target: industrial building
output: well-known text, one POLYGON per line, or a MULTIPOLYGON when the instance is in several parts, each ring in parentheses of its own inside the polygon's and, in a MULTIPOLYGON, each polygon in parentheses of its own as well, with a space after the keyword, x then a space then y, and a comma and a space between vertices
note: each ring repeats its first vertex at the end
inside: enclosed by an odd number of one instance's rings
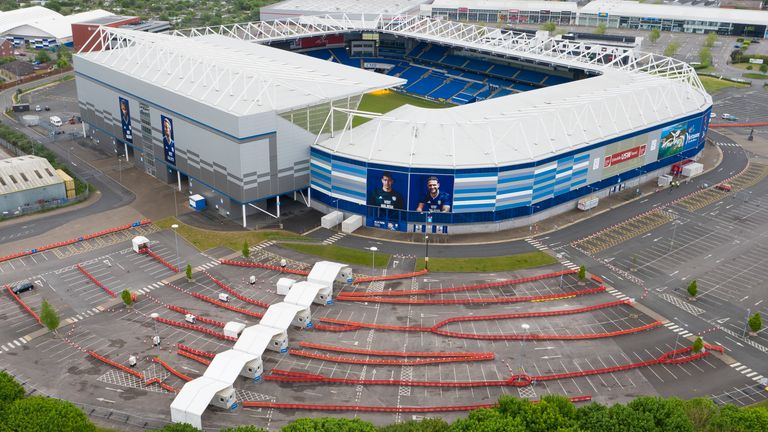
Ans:
MULTIPOLYGON (((30 209, 35 209, 45 206, 53 206, 66 203, 67 199, 67 189, 64 178, 56 171, 46 159, 36 156, 21 156, 0 160, 0 214, 5 216, 23 213, 30 209)), ((74 194, 74 186, 72 182, 72 193, 74 194)), ((71 183, 71 178, 67 177, 71 183)))
POLYGON ((46 48, 58 45, 72 45, 72 24, 84 21, 107 17, 114 14, 100 9, 64 16, 52 10, 39 6, 31 7, 4 12, 0 12, 0 37, 7 39, 17 46, 28 44, 35 48, 46 48))

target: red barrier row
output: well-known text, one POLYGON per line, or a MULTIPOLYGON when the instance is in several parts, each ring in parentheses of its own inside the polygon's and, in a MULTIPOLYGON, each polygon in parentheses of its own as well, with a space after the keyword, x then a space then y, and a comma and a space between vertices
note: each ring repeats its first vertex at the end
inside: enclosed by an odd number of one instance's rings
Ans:
POLYGON ((335 356, 313 353, 301 350, 290 349, 289 354, 301 357, 339 363, 365 365, 409 366, 427 365, 458 362, 463 362, 486 361, 494 359, 494 355, 481 355, 475 356, 453 357, 424 358, 414 359, 364 359, 348 357, 335 356))
POLYGON ((169 263, 164 259, 158 255, 153 252, 152 252, 148 247, 143 249, 141 253, 144 253, 152 257, 165 266, 174 272, 177 273, 180 271, 177 267, 169 263))
POLYGON ((37 322, 41 323, 40 317, 32 309, 27 306, 25 302, 23 302, 17 294, 13 292, 12 288, 8 285, 6 283, 5 287, 10 294, 37 322))
POLYGON ((353 284, 357 284, 376 281, 387 281, 403 279, 407 279, 424 275, 428 273, 428 270, 424 270, 403 274, 390 275, 382 276, 374 276, 368 277, 358 278, 353 281, 353 284))
MULTIPOLYGON (((203 323, 223 328, 226 324, 222 322, 204 317, 203 316, 195 315, 196 320, 203 323)), ((178 306, 170 304, 164 304, 167 309, 186 315, 191 313, 187 310, 178 306)))
POLYGON ((460 304, 490 304, 511 303, 550 300, 585 295, 593 294, 605 291, 605 286, 600 287, 567 292, 533 296, 505 297, 480 298, 468 299, 409 299, 389 298, 376 296, 370 297, 364 297, 348 296, 342 293, 336 299, 342 301, 370 302, 377 303, 406 304, 433 305, 460 304))
POLYGON ((451 293, 492 288, 518 284, 553 278, 579 272, 571 269, 561 271, 523 278, 506 280, 488 283, 460 286, 456 287, 416 290, 369 291, 367 292, 360 291, 339 293, 339 296, 350 297, 393 296, 418 295, 432 294, 451 293))
POLYGON ((108 288, 87 271, 83 268, 81 264, 76 264, 76 268, 82 273, 96 285, 101 288, 109 295, 114 298, 117 295, 113 291, 108 288))
POLYGON ((768 126, 768 122, 755 122, 751 123, 736 123, 714 124, 710 124, 708 128, 723 128, 746 127, 757 127, 768 126))
POLYGON ((158 317, 154 319, 161 323, 185 329, 199 332, 204 333, 217 338, 230 341, 236 341, 237 338, 224 335, 223 333, 217 332, 197 325, 189 324, 189 323, 170 320, 162 317, 158 317))
POLYGON ((212 280, 215 284, 229 293, 235 297, 247 303, 253 304, 265 308, 269 308, 270 304, 244 296, 238 293, 233 289, 227 285, 215 278, 206 271, 203 271, 204 274, 212 280))
MULTIPOLYGON (((487 404, 444 406, 405 407, 399 406, 379 406, 345 405, 308 404, 282 403, 258 401, 243 401, 243 407, 299 410, 322 411, 345 411, 368 412, 405 413, 457 412, 462 411, 469 411, 486 408, 493 408, 499 405, 495 403, 487 404)), ((592 400, 592 396, 578 396, 569 398, 573 403, 580 402, 587 402, 592 400)), ((530 403, 539 403, 535 399, 530 403)))
POLYGON ((216 354, 211 352, 204 351, 192 348, 183 344, 179 343, 177 346, 178 349, 202 357, 210 358, 214 358, 216 354))
POLYGON ((585 340, 607 338, 642 332, 659 326, 663 323, 657 321, 652 323, 637 327, 611 332, 571 335, 549 334, 480 334, 456 332, 441 330, 434 330, 433 333, 439 335, 449 337, 479 340, 512 340, 516 341, 521 340, 585 340))
POLYGON ((102 356, 95 352, 90 350, 86 352, 94 358, 101 361, 122 371, 129 374, 134 376, 144 381, 144 375, 141 373, 127 366, 126 366, 102 356))
POLYGON ((508 379, 502 380, 461 381, 456 382, 407 380, 397 379, 367 379, 333 378, 315 374, 309 374, 273 369, 270 374, 264 378, 268 381, 299 383, 314 383, 360 385, 403 385, 420 387, 461 388, 504 386, 525 387, 536 381, 548 381, 581 377, 617 372, 660 364, 676 364, 694 361, 710 355, 710 351, 724 352, 722 347, 705 344, 707 351, 674 359, 676 355, 687 354, 692 351, 692 347, 685 347, 665 353, 657 358, 645 361, 603 368, 546 375, 533 376, 524 374, 513 374, 508 379))
POLYGON ((173 387, 164 383, 160 382, 159 385, 162 388, 170 392, 177 393, 178 391, 173 387))
POLYGON ((296 274, 297 275, 306 276, 310 273, 308 271, 292 269, 285 267, 253 262, 248 262, 229 260, 223 259, 225 260, 219 260, 221 264, 244 267, 250 267, 266 269, 276 271, 282 273, 296 274))
POLYGON ((2 262, 16 258, 30 255, 44 251, 64 246, 91 239, 112 233, 122 231, 136 227, 146 225, 152 223, 148 218, 137 222, 116 227, 106 230, 76 238, 60 242, 53 243, 29 250, 16 253, 0 257, 0 262, 2 262))
MULTIPOLYGON (((159 378, 156 377, 146 380, 143 374, 131 368, 111 360, 93 351, 87 351, 87 353, 94 358, 103 362, 124 372, 134 376, 142 380, 144 386, 155 384, 168 391, 174 393, 178 392, 175 388, 162 382, 159 378)), ((176 371, 156 357, 153 361, 158 362, 172 373, 183 379, 187 377, 187 381, 192 379, 176 371)))
POLYGON ((181 379, 188 382, 192 380, 192 378, 180 372, 179 372, 157 357, 155 357, 154 359, 153 357, 153 362, 157 363, 164 367, 167 371, 181 379))
POLYGON ((252 311, 245 309, 233 306, 210 297, 206 295, 183 289, 171 283, 167 282, 164 284, 177 290, 209 303, 228 310, 236 312, 253 317, 259 318, 263 317, 263 313, 252 311))
POLYGON ((413 352, 391 351, 381 351, 362 349, 340 347, 309 342, 300 342, 299 345, 304 348, 309 348, 313 349, 354 354, 380 356, 405 357, 465 357, 488 356, 494 356, 494 352, 413 352))
POLYGON ((317 319, 321 323, 335 324, 331 326, 320 324, 315 325, 315 330, 324 330, 337 332, 352 331, 364 328, 394 331, 437 332, 439 328, 454 322, 495 320, 504 319, 515 319, 537 317, 559 316, 566 315, 583 313, 616 306, 632 304, 630 300, 622 300, 594 305, 581 308, 535 312, 529 312, 506 314, 452 317, 437 323, 431 327, 390 325, 369 323, 336 319, 326 317, 317 319))
POLYGON ((210 365, 210 360, 203 358, 182 350, 177 350, 177 354, 188 358, 196 361, 207 366, 208 365, 210 365))

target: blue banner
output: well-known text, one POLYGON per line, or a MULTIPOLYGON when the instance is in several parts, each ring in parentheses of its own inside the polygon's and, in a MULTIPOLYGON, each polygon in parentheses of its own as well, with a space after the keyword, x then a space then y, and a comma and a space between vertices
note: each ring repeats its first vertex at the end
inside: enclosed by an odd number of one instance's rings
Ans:
POLYGON ((172 165, 176 165, 175 154, 175 144, 173 127, 173 123, 172 119, 165 116, 161 114, 161 126, 163 139, 164 153, 165 161, 172 165))
POLYGON ((119 103, 121 123, 123 138, 126 143, 133 144, 132 129, 130 113, 129 101, 123 97, 119 97, 119 103))

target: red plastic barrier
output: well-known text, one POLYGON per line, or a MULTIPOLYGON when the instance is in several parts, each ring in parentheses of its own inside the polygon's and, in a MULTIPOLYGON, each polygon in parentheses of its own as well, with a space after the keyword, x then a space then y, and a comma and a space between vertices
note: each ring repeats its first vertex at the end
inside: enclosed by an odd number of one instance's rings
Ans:
POLYGON ((185 381, 190 381, 193 379, 192 378, 180 372, 179 372, 170 366, 165 362, 156 356, 154 359, 153 357, 153 362, 160 364, 162 366, 172 374, 185 381))
POLYGON ((755 122, 751 123, 736 123, 714 124, 710 124, 708 128, 723 128, 746 127, 757 127, 768 126, 768 122, 755 122))
POLYGON ((64 241, 54 243, 42 246, 26 251, 19 252, 1 257, 0 258, 0 262, 2 262, 23 256, 25 256, 51 249, 69 245, 82 241, 87 240, 108 234, 129 229, 138 226, 146 225, 151 223, 150 219, 145 219, 133 224, 128 224, 106 230, 96 233, 89 234, 81 237, 64 241))
POLYGON ((271 265, 260 263, 229 260, 223 259, 225 260, 220 260, 221 264, 244 267, 250 267, 266 269, 276 271, 282 273, 286 273, 306 276, 310 273, 308 271, 286 268, 279 266, 271 265))
POLYGON ((604 283, 604 280, 600 277, 596 275, 590 275, 591 279, 596 282, 601 284, 604 283))
POLYGON ((424 358, 416 359, 365 359, 327 355, 308 352, 302 350, 290 349, 289 354, 301 357, 339 363, 366 365, 408 366, 426 365, 457 362, 462 362, 485 361, 494 359, 494 355, 482 355, 474 356, 452 357, 424 358))
POLYGON ((459 292, 492 288, 518 284, 547 279, 575 273, 579 271, 567 269, 566 270, 529 277, 524 278, 512 279, 488 283, 469 285, 456 287, 418 290, 405 290, 354 292, 347 292, 339 293, 339 296, 345 296, 349 297, 358 296, 362 297, 381 296, 393 296, 416 295, 450 293, 459 292))
POLYGON ((206 359, 182 350, 177 350, 177 354, 191 359, 197 361, 202 364, 206 365, 210 365, 210 361, 206 359))
MULTIPOLYGON (((401 406, 379 406, 345 405, 308 404, 282 403, 258 401, 243 401, 243 407, 299 410, 324 411, 348 411, 371 412, 402 413, 417 413, 448 412, 469 411, 486 408, 492 408, 499 405, 495 403, 487 404, 444 406, 403 407, 401 406)), ((592 396, 582 396, 570 397, 571 402, 581 402, 592 401, 592 396)), ((539 401, 534 400, 530 403, 536 403, 539 401)))
POLYGON ((353 281, 353 284, 357 284, 376 281, 386 281, 403 279, 407 279, 424 275, 428 273, 428 270, 424 270, 403 274, 390 275, 382 276, 374 276, 368 277, 358 278, 353 281))
POLYGON ((111 360, 104 357, 93 351, 88 351, 86 352, 94 358, 134 376, 135 376, 143 381, 144 379, 144 375, 137 371, 131 368, 111 360))
POLYGON ((489 356, 494 356, 494 352, 413 352, 391 351, 378 351, 374 350, 350 348, 327 345, 308 342, 300 342, 299 345, 304 348, 309 348, 313 349, 352 354, 401 357, 466 357, 489 356))
POLYGON ((179 269, 166 261, 164 259, 153 252, 147 247, 148 248, 144 248, 142 253, 144 253, 152 257, 162 264, 164 265, 171 270, 177 273, 179 272, 179 269))
POLYGON ((76 264, 76 268, 82 273, 96 285, 101 288, 109 295, 114 298, 116 294, 99 281, 91 274, 83 268, 81 264, 76 264))
POLYGON ((432 332, 442 336, 478 340, 538 340, 583 340, 607 338, 636 333, 657 327, 663 324, 659 321, 658 321, 638 327, 611 332, 571 335, 549 334, 480 334, 446 331, 437 329, 432 332))
POLYGON ((379 297, 362 297, 348 296, 342 293, 336 299, 342 301, 370 302, 379 303, 434 305, 457 304, 492 304, 507 303, 526 302, 557 299, 561 298, 593 294, 605 291, 605 286, 600 287, 561 293, 533 296, 503 297, 465 299, 406 299, 379 297))
POLYGON ((263 317, 263 313, 251 311, 249 310, 233 306, 210 297, 202 294, 183 289, 171 283, 167 282, 164 284, 166 285, 199 299, 207 302, 225 309, 243 314, 253 317, 259 318, 263 317))
POLYGON ((37 322, 41 323, 40 317, 30 308, 26 305, 26 303, 21 300, 19 296, 15 293, 13 291, 10 286, 6 284, 5 287, 10 294, 37 322))
POLYGON ((269 308, 270 304, 244 296, 238 293, 233 289, 227 285, 215 278, 207 272, 203 270, 203 273, 211 279, 215 284, 229 293, 235 297, 247 303, 253 304, 265 308, 269 308))
POLYGON ((173 387, 164 383, 160 382, 159 385, 162 388, 170 392, 177 393, 178 391, 173 387))
POLYGON ((361 328, 356 326, 331 326, 320 324, 316 324, 312 327, 316 330, 323 331, 340 332, 344 332, 357 330, 361 328))
POLYGON ((211 359, 215 357, 215 353, 195 349, 180 343, 177 346, 178 350, 179 349, 198 356, 203 357, 211 358, 211 359))
MULTIPOLYGON (((203 316, 195 315, 196 320, 203 323, 212 325, 223 328, 226 324, 222 322, 204 317, 203 316)), ((173 311, 186 315, 190 313, 189 311, 185 309, 175 305, 169 304, 165 304, 165 307, 173 311)))
POLYGON ((207 334, 211 336, 230 341, 236 341, 237 338, 224 335, 223 333, 213 331, 209 329, 199 326, 191 324, 184 322, 175 321, 171 320, 161 317, 156 317, 156 321, 169 325, 182 328, 189 330, 196 331, 207 334))

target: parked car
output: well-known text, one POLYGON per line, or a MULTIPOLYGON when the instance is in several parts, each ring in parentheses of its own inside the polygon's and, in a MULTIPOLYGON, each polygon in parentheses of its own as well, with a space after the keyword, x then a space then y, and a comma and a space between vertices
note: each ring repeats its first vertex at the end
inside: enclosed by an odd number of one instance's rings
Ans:
POLYGON ((28 280, 24 280, 16 284, 12 290, 15 294, 18 294, 34 289, 34 284, 28 280))
POLYGON ((710 118, 717 118, 717 114, 713 112, 710 114, 710 118))
POLYGON ((50 107, 49 106, 45 106, 44 109, 46 111, 50 111, 50 107))
POLYGON ((728 121, 737 121, 738 119, 738 118, 734 116, 727 113, 723 113, 725 114, 722 114, 721 118, 728 121))
POLYGON ((35 111, 40 112, 42 109, 40 105, 36 105, 35 107, 35 111))

